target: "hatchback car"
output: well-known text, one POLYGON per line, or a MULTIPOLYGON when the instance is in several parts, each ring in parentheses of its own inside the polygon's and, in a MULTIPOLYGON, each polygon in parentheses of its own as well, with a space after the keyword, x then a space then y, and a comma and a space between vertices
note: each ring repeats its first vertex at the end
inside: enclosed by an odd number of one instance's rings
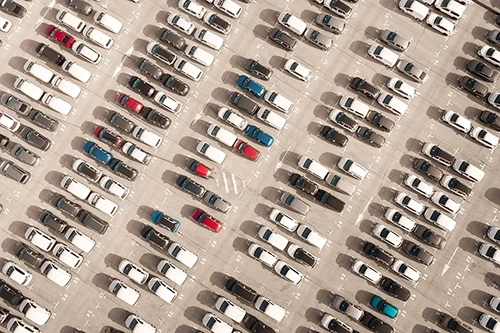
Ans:
POLYGON ((458 78, 458 85, 460 89, 463 89, 479 98, 485 98, 488 94, 488 89, 486 86, 475 79, 469 76, 462 76, 458 78))
POLYGON ((331 303, 331 307, 332 307, 340 312, 345 314, 352 319, 359 322, 364 315, 364 311, 358 306, 352 303, 343 297, 337 294, 334 294, 331 303))
POLYGON ((407 60, 400 60, 397 66, 397 69, 404 74, 405 74, 410 77, 415 81, 421 83, 425 82, 427 79, 427 73, 422 69, 417 66, 411 62, 407 60))
POLYGON ((366 127, 359 127, 356 133, 359 139, 360 139, 366 142, 375 147, 380 148, 385 144, 386 140, 383 136, 366 127))
POLYGON ((485 81, 494 83, 498 79, 499 73, 495 70, 486 64, 482 62, 475 59, 470 59, 466 65, 466 71, 475 75, 481 79, 485 80, 485 81))
POLYGON ((288 59, 284 65, 284 69, 291 74, 302 81, 306 82, 310 80, 312 76, 312 71, 303 65, 296 61, 292 59, 288 59))
POLYGON ((410 45, 410 40, 398 34, 394 31, 387 29, 381 31, 379 37, 382 41, 396 50, 402 52, 406 50, 410 45))
POLYGON ((418 171, 424 174, 433 180, 438 181, 442 178, 443 174, 443 172, 439 169, 429 162, 423 159, 417 158, 416 157, 413 161, 413 167, 418 171))
POLYGON ((394 201, 400 205, 404 208, 416 215, 421 215, 424 210, 424 206, 422 203, 411 197, 404 192, 396 192, 395 196, 394 197, 394 201))
POLYGON ((397 78, 391 78, 389 82, 387 83, 387 87, 393 91, 400 96, 406 99, 413 99, 416 94, 416 90, 414 87, 407 83, 397 78))
POLYGON ((324 138, 328 141, 338 146, 342 147, 346 146, 348 140, 347 136, 346 136, 333 128, 329 126, 322 126, 319 131, 319 135, 324 138))
POLYGON ((205 23, 213 28, 217 31, 225 35, 226 35, 230 32, 232 28, 232 24, 230 22, 223 18, 219 14, 209 11, 207 11, 204 16, 203 20, 205 23))
POLYGON ((308 28, 304 34, 305 39, 319 48, 324 51, 327 51, 331 49, 333 45, 333 41, 331 38, 317 30, 316 29, 308 28))
POLYGON ((381 297, 377 295, 374 295, 370 301, 370 305, 379 312, 387 316, 392 319, 396 317, 399 311, 398 308, 393 305, 381 297))
POLYGON ((297 229, 299 224, 296 220, 277 209, 272 209, 268 216, 268 218, 279 226, 291 232, 293 232, 297 229))
POLYGON ((297 44, 297 40, 287 33, 277 28, 273 28, 269 30, 268 35, 271 40, 272 41, 287 51, 293 51, 295 48, 297 44))
POLYGON ((32 146, 41 150, 46 151, 52 146, 52 142, 47 138, 37 131, 30 127, 26 126, 25 126, 19 131, 19 136, 32 146))
POLYGON ((189 14, 199 19, 201 19, 205 13, 207 9, 196 2, 192 0, 179 0, 178 5, 179 8, 189 14))
POLYGON ((176 181, 176 185, 178 186, 184 191, 191 194, 196 197, 201 198, 202 198, 205 193, 206 193, 206 189, 201 185, 194 181, 188 177, 183 175, 179 175, 176 181))
POLYGON ((351 269, 357 274, 374 284, 378 284, 382 278, 382 274, 375 269, 370 266, 366 264, 362 261, 358 259, 354 259, 352 262, 351 269))
POLYGON ((367 97, 371 99, 376 99, 380 93, 380 89, 375 86, 371 83, 360 77, 353 77, 350 81, 349 86, 353 89, 361 93, 367 97))
POLYGON ((494 149, 498 146, 500 142, 500 138, 497 136, 478 126, 476 126, 472 128, 472 129, 469 133, 470 136, 480 143, 486 147, 490 149, 494 149))
POLYGON ((340 110, 336 109, 332 109, 329 114, 328 119, 352 133, 353 133, 358 129, 359 125, 358 121, 352 118, 344 112, 340 110))
POLYGON ((265 88, 262 85, 255 81, 245 75, 239 75, 237 78, 236 82, 239 87, 243 89, 248 91, 257 97, 262 98, 265 92, 265 88))
POLYGON ((390 132, 395 126, 395 125, 394 121, 393 121, 379 112, 372 110, 370 110, 366 118, 370 123, 376 126, 380 129, 386 132, 390 132))
POLYGON ((187 19, 184 18, 174 12, 173 12, 167 17, 166 22, 171 25, 175 28, 184 33, 188 35, 191 35, 195 28, 194 24, 187 19))
POLYGON ((323 6, 342 18, 346 19, 350 17, 352 13, 352 8, 348 5, 340 0, 324 0, 323 2, 323 6))
POLYGON ((404 252, 408 254, 412 259, 416 260, 421 263, 428 266, 434 263, 435 259, 433 255, 429 252, 420 246, 410 241, 405 241, 404 244, 403 248, 404 252))
POLYGON ((148 226, 144 226, 141 231, 140 233, 143 238, 150 243, 154 245, 163 250, 167 250, 166 249, 169 243, 169 241, 168 237, 157 231, 153 228, 148 226))
POLYGON ((388 221, 393 223, 402 229, 407 232, 411 232, 415 227, 416 226, 416 222, 412 219, 406 215, 393 208, 387 208, 385 211, 384 216, 388 221))
POLYGON ((441 119, 448 124, 453 127, 464 133, 468 133, 472 127, 472 122, 466 118, 451 110, 445 111, 447 110, 442 110, 442 114, 441 119))
POLYGON ((319 13, 316 18, 315 21, 318 25, 336 34, 339 34, 343 32, 345 28, 346 23, 342 20, 338 18, 332 16, 325 13, 319 13))
POLYGON ((223 227, 223 223, 219 220, 200 209, 196 209, 191 216, 193 220, 197 222, 204 227, 216 233, 221 231, 223 227))
POLYGON ((120 263, 118 267, 118 270, 123 274, 128 277, 135 282, 139 284, 144 284, 148 278, 149 277, 149 273, 142 268, 133 263, 126 259, 123 259, 120 263))
POLYGON ((427 18, 426 23, 427 21, 427 25, 434 29, 438 32, 442 34, 442 35, 449 36, 453 35, 456 31, 455 24, 441 15, 439 15, 435 13, 431 13, 427 18))
POLYGON ((256 60, 252 59, 247 59, 244 64, 244 67, 246 70, 259 78, 267 81, 271 78, 273 74, 273 70, 263 65, 256 60))
POLYGON ((272 136, 263 131, 258 127, 254 125, 249 125, 251 126, 248 126, 244 133, 247 136, 255 140, 259 143, 267 147, 271 147, 274 142, 274 140, 272 136))
POLYGON ((391 265, 391 269, 399 275, 406 279, 417 283, 421 276, 421 273, 417 270, 399 259, 398 259, 391 265))
POLYGON ((413 230, 413 234, 418 238, 422 240, 432 246, 439 249, 443 249, 447 243, 447 242, 443 237, 439 235, 435 232, 428 228, 422 225, 417 224, 416 228, 413 230))
POLYGON ((362 252, 363 253, 372 259, 384 265, 389 266, 393 263, 395 259, 393 255, 388 252, 380 247, 370 242, 364 242, 362 252))

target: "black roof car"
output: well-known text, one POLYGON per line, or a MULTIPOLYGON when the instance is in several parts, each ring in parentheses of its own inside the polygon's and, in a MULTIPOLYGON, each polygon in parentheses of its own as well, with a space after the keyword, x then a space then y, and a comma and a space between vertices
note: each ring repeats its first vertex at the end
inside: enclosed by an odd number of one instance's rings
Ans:
POLYGON ((372 99, 376 99, 380 93, 380 90, 372 84, 365 80, 365 79, 358 77, 353 77, 350 81, 350 87, 355 90, 361 93, 367 97, 372 99))
POLYGON ((378 148, 380 148, 385 144, 386 140, 384 137, 370 129, 366 127, 359 127, 356 134, 357 134, 358 138, 378 148))
POLYGON ((137 68, 138 68, 145 73, 157 80, 160 80, 164 74, 162 69, 158 66, 152 62, 144 58, 141 57, 137 59, 136 64, 137 68))
POLYGON ((393 121, 386 116, 385 117, 382 113, 372 110, 370 110, 367 115, 366 118, 370 123, 376 126, 380 129, 386 132, 390 132, 394 127, 395 125, 394 121, 393 121))
POLYGON ((145 226, 141 231, 141 236, 149 242, 154 245, 162 249, 166 249, 169 243, 169 239, 164 235, 158 232, 153 228, 148 226, 145 226))
POLYGON ((31 174, 14 163, 8 160, 6 160, 0 159, 0 171, 3 175, 16 181, 23 184, 27 183, 30 178, 31 178, 31 174))
POLYGON ((59 123, 57 120, 42 112, 36 109, 31 109, 31 111, 27 118, 30 121, 34 124, 42 128, 52 132, 55 131, 59 123))
POLYGON ((324 205, 327 206, 333 210, 338 212, 342 212, 344 208, 345 204, 343 201, 337 198, 331 194, 323 190, 318 190, 318 191, 315 196, 315 199, 319 201, 324 205))
POLYGON ((345 28, 346 23, 342 20, 340 18, 334 17, 328 14, 324 13, 319 13, 316 18, 315 21, 318 25, 336 34, 338 34, 342 33, 345 28))
POLYGON ((134 90, 138 92, 142 95, 149 98, 153 96, 156 92, 156 90, 152 85, 147 82, 136 76, 130 76, 129 80, 128 81, 128 85, 134 90))
POLYGON ((424 159, 419 158, 415 158, 413 161, 413 167, 418 171, 425 175, 434 180, 439 181, 443 175, 443 172, 432 164, 424 159))
POLYGON ((60 219, 51 212, 47 210, 42 210, 42 211, 39 217, 40 222, 46 226, 56 231, 56 232, 63 233, 66 228, 69 224, 67 222, 61 219, 60 219))
POLYGON ((28 103, 8 93, 4 93, 1 97, 1 103, 8 108, 15 111, 20 114, 27 117, 32 109, 32 106, 28 103))
POLYGON ((359 125, 357 121, 353 118, 345 113, 345 112, 338 110, 329 110, 332 112, 336 112, 336 114, 334 118, 329 117, 330 121, 331 120, 340 126, 351 132, 355 132, 359 125))
POLYGON ((77 166, 73 165, 75 171, 84 177, 94 182, 98 182, 102 175, 102 172, 97 169, 85 161, 81 160, 81 161, 77 166))
POLYGON ((486 86, 475 79, 469 76, 463 76, 458 78, 458 84, 460 89, 463 89, 473 94, 477 97, 479 98, 483 98, 487 96, 488 92, 488 90, 487 86, 486 86))
POLYGON ((14 1, 10 0, 2 0, 0 3, 0 9, 5 12, 14 16, 20 18, 24 17, 27 11, 26 8, 14 1))
POLYGON ((441 313, 438 320, 438 323, 448 330, 449 332, 458 333, 473 333, 473 329, 468 325, 453 317, 445 313, 441 313))
POLYGON ((81 210, 82 210, 82 207, 78 204, 68 199, 64 196, 58 193, 55 193, 50 201, 51 205, 55 207, 62 212, 74 218, 76 218, 81 210))
POLYGON ((189 85, 178 79, 174 76, 167 73, 165 73, 161 79, 161 83, 167 88, 180 95, 184 96, 188 93, 190 89, 189 85))
POLYGON ((410 40, 398 34, 394 31, 388 29, 386 30, 381 31, 380 36, 380 40, 382 41, 386 44, 399 51, 404 51, 408 48, 410 44, 410 40))
POLYGON ((31 247, 21 242, 16 247, 14 251, 15 256, 29 265, 35 268, 41 267, 40 266, 45 259, 45 257, 40 253, 31 247))
POLYGON ((466 70, 471 73, 488 82, 492 82, 493 83, 498 79, 499 73, 491 67, 484 63, 475 59, 471 59, 467 62, 466 66, 466 70))
POLYGON ((289 178, 290 183, 295 187, 311 195, 315 195, 319 189, 318 185, 312 181, 299 174, 295 173, 292 173, 289 178))
POLYGON ((91 14, 93 8, 92 7, 89 3, 83 0, 68 0, 68 5, 78 12, 88 16, 89 15, 91 14))
POLYGON ((163 129, 165 129, 169 127, 171 123, 171 119, 154 109, 149 107, 144 107, 141 113, 142 117, 148 122, 154 125, 163 129))
POLYGON ((320 136, 333 143, 341 147, 343 147, 347 144, 348 140, 347 136, 346 136, 333 128, 329 126, 325 125, 323 126, 322 126, 319 132, 320 136))
POLYGON ((172 65, 177 59, 177 57, 175 53, 164 47, 158 44, 154 44, 149 50, 149 45, 148 48, 148 52, 150 51, 150 54, 154 57, 164 62, 169 65, 172 65))
POLYGON ((6 136, 2 134, 0 134, 0 148, 5 149, 7 149, 8 144, 9 146, 10 140, 7 136, 6 136))
POLYGON ((114 158, 110 161, 109 165, 110 169, 116 174, 128 180, 133 181, 137 178, 138 173, 137 169, 136 169, 120 160, 115 158, 114 158))
POLYGON ((393 333, 394 331, 393 327, 388 324, 377 317, 370 313, 365 311, 364 315, 361 319, 361 323, 370 330, 374 332, 381 333, 393 333))
POLYGON ((66 58, 59 52, 53 49, 46 44, 42 43, 39 43, 36 49, 36 52, 41 56, 51 62, 59 66, 63 66, 62 65, 66 60, 66 58))
POLYGON ((225 288, 231 293, 237 297, 241 300, 245 301, 253 305, 258 296, 257 292, 253 289, 245 285, 234 278, 230 277, 229 277, 225 285, 225 288))
POLYGON ((207 12, 205 15, 204 20, 206 23, 216 30, 224 34, 228 34, 232 27, 231 23, 223 18, 219 14, 212 12, 207 12))
MULTIPOLYGON (((243 325, 251 332, 254 333, 276 333, 275 330, 268 326, 264 323, 252 315, 248 314, 244 317, 243 325)), ((238 331, 232 331, 235 333, 238 331)))
POLYGON ((388 293, 390 295, 403 301, 407 301, 409 298, 411 294, 409 290, 391 279, 384 276, 380 282, 380 285, 384 291, 388 293))
POLYGON ((15 306, 19 305, 24 297, 21 291, 18 290, 14 288, 7 283, 3 280, 0 279, 0 297, 9 303, 15 306))
POLYGON ((290 251, 290 246, 288 249, 288 254, 296 260, 304 265, 309 267, 313 267, 317 264, 317 260, 316 257, 309 252, 303 248, 298 246, 293 250, 295 251, 290 251))
POLYGON ((158 31, 158 36, 160 40, 168 44, 181 51, 182 51, 186 48, 186 44, 185 39, 176 33, 171 30, 164 28, 160 28, 158 31))
POLYGON ((486 110, 481 112, 480 117, 479 116, 480 121, 497 131, 500 131, 500 118, 497 114, 486 110))
POLYGON ((378 246, 370 242, 365 242, 363 246, 362 252, 365 254, 369 257, 380 263, 385 265, 388 266, 392 265, 395 259, 390 253, 384 250, 378 246))
POLYGON ((257 112, 258 108, 258 106, 254 101, 242 94, 237 92, 232 92, 228 101, 237 106, 242 110, 246 112, 251 115, 253 115, 257 112))
POLYGON ((273 28, 269 30, 268 34, 271 40, 283 48, 288 51, 292 51, 296 48, 297 40, 290 35, 284 31, 277 28, 273 28))
POLYGON ((81 210, 77 217, 80 222, 85 226, 88 228, 98 232, 100 234, 104 234, 107 230, 109 226, 109 224, 91 213, 85 210, 81 210))
POLYGON ((113 111, 109 114, 108 120, 113 126, 127 133, 131 133, 132 131, 136 126, 137 125, 126 117, 117 112, 113 111))
POLYGON ((425 226, 418 224, 417 225, 413 231, 412 231, 415 236, 420 239, 432 246, 439 249, 443 249, 445 246, 447 242, 444 238, 425 226))
POLYGON ((259 78, 263 79, 264 80, 269 80, 272 76, 273 74, 273 70, 263 65, 256 60, 252 59, 247 59, 245 62, 244 66, 246 70, 259 78))
POLYGON ((50 140, 32 128, 27 126, 24 126, 19 133, 19 136, 23 139, 28 143, 35 147, 44 151, 48 150, 51 147, 52 143, 50 140))
POLYGON ((410 257, 427 266, 432 264, 435 260, 434 256, 430 253, 418 245, 410 241, 406 240, 404 241, 403 248, 404 252, 408 254, 410 257))
POLYGON ((196 197, 201 198, 205 194, 206 190, 203 186, 194 181, 188 177, 184 175, 179 175, 177 178, 176 183, 182 190, 191 194, 195 196, 196 197))

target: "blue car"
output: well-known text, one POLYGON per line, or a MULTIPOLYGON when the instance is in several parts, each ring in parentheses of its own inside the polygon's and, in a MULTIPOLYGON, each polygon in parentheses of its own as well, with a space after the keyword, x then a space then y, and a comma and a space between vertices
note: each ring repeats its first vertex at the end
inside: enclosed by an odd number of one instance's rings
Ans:
POLYGON ((102 148, 92 141, 87 141, 84 146, 84 152, 86 153, 99 162, 106 165, 110 165, 109 164, 113 158, 112 154, 102 148))
POLYGON ((398 312, 398 308, 389 303, 385 300, 379 296, 375 295, 370 302, 370 305, 381 313, 391 318, 395 318, 397 316, 398 312))
POLYGON ((177 232, 180 226, 180 222, 177 220, 169 216, 158 210, 155 210, 152 215, 151 217, 151 221, 155 224, 168 230, 172 232, 177 232))
POLYGON ((239 75, 237 79, 237 85, 241 88, 246 90, 250 92, 257 97, 262 98, 265 92, 265 88, 260 84, 245 75, 239 75))
POLYGON ((274 140, 270 135, 266 133, 256 126, 254 125, 249 125, 244 134, 262 144, 265 146, 269 147, 273 144, 274 140))

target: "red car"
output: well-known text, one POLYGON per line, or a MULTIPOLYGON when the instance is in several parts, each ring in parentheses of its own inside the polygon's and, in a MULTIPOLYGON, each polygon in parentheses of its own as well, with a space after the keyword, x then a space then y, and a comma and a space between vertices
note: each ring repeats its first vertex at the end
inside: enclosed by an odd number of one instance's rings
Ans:
POLYGON ((48 25, 45 32, 48 37, 57 41, 62 45, 66 47, 71 48, 75 40, 72 36, 56 27, 52 25, 48 25))
POLYGON ((249 159, 253 161, 257 160, 260 156, 260 152, 256 149, 248 144, 248 143, 241 140, 237 140, 234 145, 233 148, 235 148, 238 152, 242 154, 249 159))
POLYGON ((123 138, 119 135, 107 129, 102 126, 97 126, 94 132, 94 134, 97 138, 106 143, 119 149, 124 143, 124 142, 123 138))
POLYGON ((144 105, 140 102, 132 98, 128 95, 122 94, 120 94, 117 99, 117 102, 126 108, 136 113, 140 114, 142 111, 144 107, 144 105))
POLYGON ((211 177, 212 173, 212 171, 209 167, 194 159, 188 159, 186 166, 192 172, 202 177, 207 178, 211 177))
POLYGON ((221 231, 223 226, 222 222, 221 222, 215 218, 207 214, 207 213, 200 209, 196 209, 192 215, 193 220, 194 220, 210 230, 215 232, 219 232, 221 231))

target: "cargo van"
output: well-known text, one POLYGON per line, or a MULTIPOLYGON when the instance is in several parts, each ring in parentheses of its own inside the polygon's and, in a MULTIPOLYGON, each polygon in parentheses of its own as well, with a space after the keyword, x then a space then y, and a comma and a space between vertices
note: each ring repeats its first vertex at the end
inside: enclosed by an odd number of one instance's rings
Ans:
POLYGON ((324 180, 327 176, 329 172, 328 168, 327 168, 323 165, 306 156, 301 156, 301 157, 298 162, 298 166, 303 169, 320 179, 324 180))
POLYGON ((76 197, 82 200, 86 200, 88 196, 89 196, 91 192, 90 188, 71 177, 70 176, 66 176, 62 179, 61 184, 61 186, 76 197))
POLYGON ((61 68, 62 66, 63 71, 67 72, 76 79, 84 83, 87 83, 90 79, 91 77, 91 73, 87 70, 81 66, 69 60, 67 60, 62 64, 61 68))
POLYGON ((205 29, 201 29, 199 28, 195 31, 194 35, 195 39, 216 50, 220 50, 223 44, 224 40, 219 36, 212 32, 205 29))
POLYGON ((50 82, 54 75, 54 73, 49 69, 44 66, 37 63, 31 59, 28 59, 23 66, 24 70, 36 78, 43 82, 48 83, 50 82))
POLYGON ((14 83, 14 87, 18 90, 25 94, 27 96, 37 101, 41 99, 44 93, 44 90, 36 85, 20 77, 17 77, 14 83))
POLYGON ((51 80, 51 85, 60 91, 69 96, 73 98, 77 98, 81 92, 81 88, 72 82, 67 80, 64 78, 60 76, 56 75, 54 75, 51 80))
POLYGON ((93 20, 98 24, 112 32, 116 34, 119 33, 123 26, 123 25, 120 21, 108 14, 100 11, 94 14, 93 20))
POLYGON ((203 71, 191 63, 185 60, 178 58, 180 59, 177 59, 173 66, 176 70, 180 72, 189 78, 197 82, 200 80, 203 74, 203 71))
POLYGON ((221 150, 204 141, 200 141, 197 146, 196 148, 197 152, 218 164, 222 164, 226 158, 226 154, 221 150))
POLYGON ((211 124, 208 128, 207 130, 207 134, 214 138, 218 141, 232 148, 237 139, 237 136, 228 130, 222 127, 215 124, 211 124))
POLYGON ((197 62, 205 66, 211 66, 215 58, 213 55, 206 51, 194 45, 189 45, 185 50, 185 54, 192 59, 197 62))
POLYGON ((84 36, 88 38, 93 42, 98 45, 106 49, 110 49, 114 43, 113 39, 101 31, 91 26, 87 26, 83 31, 84 36))

